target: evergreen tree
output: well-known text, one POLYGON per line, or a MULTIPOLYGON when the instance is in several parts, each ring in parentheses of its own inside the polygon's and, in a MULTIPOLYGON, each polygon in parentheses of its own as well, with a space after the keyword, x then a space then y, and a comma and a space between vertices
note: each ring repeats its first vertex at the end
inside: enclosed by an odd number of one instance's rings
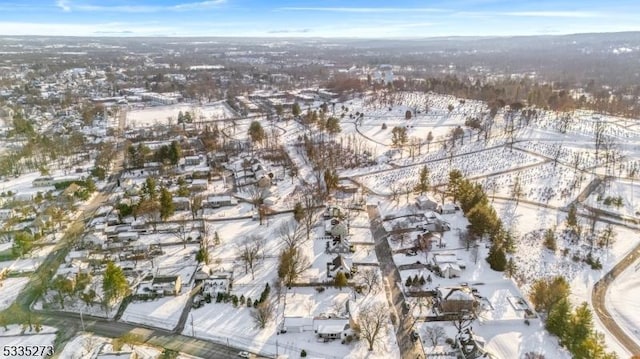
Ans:
POLYGON ((347 286, 348 282, 347 276, 342 272, 338 272, 334 280, 334 283, 337 288, 341 289, 346 286, 347 286))
POLYGON ((568 333, 571 316, 571 311, 570 304, 565 297, 553 306, 548 314, 548 317, 546 323, 546 327, 549 332, 559 337, 562 342, 566 333, 568 333))
POLYGON ((585 302, 576 308, 574 313, 571 317, 570 323, 565 342, 565 344, 571 352, 575 353, 582 343, 587 340, 593 331, 593 316, 586 302, 585 302))
POLYGON ((506 256, 504 250, 499 244, 493 243, 491 247, 486 261, 490 264, 490 268, 496 271, 502 272, 506 270, 507 261, 506 256))
POLYGON ((115 265, 113 262, 109 261, 106 268, 103 278, 102 286, 103 288, 103 298, 105 306, 108 308, 113 300, 118 300, 129 294, 130 288, 123 271, 120 267, 115 265))
POLYGON ((178 142, 176 141, 172 141, 170 146, 168 155, 170 163, 175 166, 176 165, 177 165, 181 156, 181 148, 178 142))
POLYGON ((173 202, 173 198, 171 192, 167 189, 163 187, 161 190, 160 203, 160 216, 163 221, 165 221, 175 212, 175 208, 173 202))
POLYGON ((418 192, 421 195, 429 191, 429 171, 426 165, 420 170, 418 182, 414 188, 414 191, 418 192))

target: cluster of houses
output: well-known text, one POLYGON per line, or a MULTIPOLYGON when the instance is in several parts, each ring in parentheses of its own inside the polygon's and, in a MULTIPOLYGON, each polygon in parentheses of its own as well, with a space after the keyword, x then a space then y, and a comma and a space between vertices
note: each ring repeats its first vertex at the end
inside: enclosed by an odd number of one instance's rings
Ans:
POLYGON ((324 220, 325 236, 321 238, 326 241, 326 253, 334 256, 331 262, 327 262, 327 269, 326 273, 328 278, 335 278, 338 273, 342 272, 349 278, 358 271, 350 258, 351 254, 355 252, 354 245, 350 243, 349 232, 349 225, 346 212, 341 207, 331 205, 327 206, 323 215, 324 220))

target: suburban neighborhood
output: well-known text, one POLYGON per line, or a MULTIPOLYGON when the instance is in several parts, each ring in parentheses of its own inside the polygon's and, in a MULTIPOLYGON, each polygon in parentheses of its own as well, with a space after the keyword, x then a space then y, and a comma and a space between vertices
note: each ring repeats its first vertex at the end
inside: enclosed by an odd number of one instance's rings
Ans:
MULTIPOLYGON (((71 39, 50 40, 64 50, 76 45, 96 58, 71 54, 74 66, 58 65, 58 54, 34 38, 23 43, 0 39, 0 47, 15 57, 0 66, 0 343, 10 350, 2 357, 117 358, 528 358, 627 358, 640 352, 637 293, 639 206, 638 174, 640 130, 633 118, 611 108, 602 111, 585 91, 547 89, 554 102, 541 104, 537 74, 474 71, 464 93, 452 82, 443 82, 402 61, 372 65, 356 61, 375 50, 364 47, 349 58, 318 55, 306 44, 192 43, 183 39, 171 44, 97 41, 87 48, 71 39), (35 48, 41 62, 17 62, 35 48), (16 351, 32 346, 43 349, 30 355, 16 351), (516 93, 505 83, 522 79, 516 93), (98 58, 107 53, 119 61, 98 58), (204 48, 217 56, 200 55, 204 48)), ((331 55, 335 45, 324 40, 317 45, 331 55)))

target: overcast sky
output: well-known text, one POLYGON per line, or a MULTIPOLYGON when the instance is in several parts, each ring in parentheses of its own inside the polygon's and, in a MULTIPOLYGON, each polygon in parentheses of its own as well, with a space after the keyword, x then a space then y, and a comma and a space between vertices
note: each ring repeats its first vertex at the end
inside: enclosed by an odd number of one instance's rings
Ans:
POLYGON ((640 1, 564 0, 509 1, 497 0, 399 0, 391 1, 367 0, 345 1, 331 0, 315 1, 293 0, 140 0, 136 1, 118 0, 101 1, 93 0, 62 0, 0 1, 0 35, 136 36, 243 36, 395 38, 418 38, 440 36, 498 36, 627 31, 640 31, 640 1))

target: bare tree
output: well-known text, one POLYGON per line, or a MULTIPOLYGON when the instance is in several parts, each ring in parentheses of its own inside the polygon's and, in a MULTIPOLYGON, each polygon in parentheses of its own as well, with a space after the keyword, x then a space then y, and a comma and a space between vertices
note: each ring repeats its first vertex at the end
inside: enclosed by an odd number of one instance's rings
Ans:
POLYGON ((465 308, 455 308, 454 304, 453 313, 453 318, 452 322, 454 326, 458 331, 459 334, 465 329, 471 326, 471 325, 475 319, 475 316, 473 312, 465 308))
POLYGON ((286 246, 286 248, 294 248, 301 244, 303 239, 302 231, 301 233, 300 229, 300 225, 295 220, 291 220, 281 224, 277 231, 278 234, 286 246))
POLYGON ((254 208, 258 207, 262 202, 264 199, 264 194, 263 190, 256 185, 249 185, 247 189, 250 199, 250 203, 252 203, 254 207, 254 208))
POLYGON ((335 299, 332 303, 331 310, 338 316, 342 316, 345 312, 346 308, 345 301, 340 301, 342 300, 335 299))
POLYGON ((381 281, 381 277, 378 269, 372 268, 366 268, 366 269, 358 271, 357 278, 359 284, 365 287, 367 291, 367 295, 373 292, 374 294, 377 293, 380 288, 381 281))
POLYGON ((189 230, 187 230, 187 222, 185 221, 179 221, 177 229, 172 232, 171 232, 173 236, 180 240, 183 244, 183 248, 187 248, 186 247, 187 242, 191 239, 189 230))
POLYGON ((245 268, 245 273, 251 272, 252 276, 252 279, 255 279, 254 271, 257 264, 260 258, 260 252, 263 246, 263 241, 261 236, 255 235, 251 235, 246 238, 243 243, 239 246, 238 250, 240 259, 243 263, 245 268))
POLYGON ((427 340, 429 340, 433 347, 437 346, 439 344, 440 340, 445 338, 446 336, 446 332, 445 332, 443 327, 438 325, 434 326, 430 326, 426 327, 425 332, 425 336, 427 340))
POLYGON ((388 309, 382 302, 376 302, 362 307, 358 315, 358 324, 360 336, 367 341, 369 347, 368 350, 373 351, 376 344, 381 340, 380 335, 387 326, 388 318, 388 309))
POLYGON ((268 298, 266 300, 258 305, 251 313, 251 315, 255 322, 257 327, 261 329, 265 328, 267 323, 273 318, 275 312, 275 308, 268 298))
POLYGON ((304 215, 302 221, 306 234, 307 240, 309 240, 311 232, 315 223, 316 205, 316 201, 319 195, 319 191, 315 188, 311 186, 305 186, 302 197, 304 208, 304 215))

